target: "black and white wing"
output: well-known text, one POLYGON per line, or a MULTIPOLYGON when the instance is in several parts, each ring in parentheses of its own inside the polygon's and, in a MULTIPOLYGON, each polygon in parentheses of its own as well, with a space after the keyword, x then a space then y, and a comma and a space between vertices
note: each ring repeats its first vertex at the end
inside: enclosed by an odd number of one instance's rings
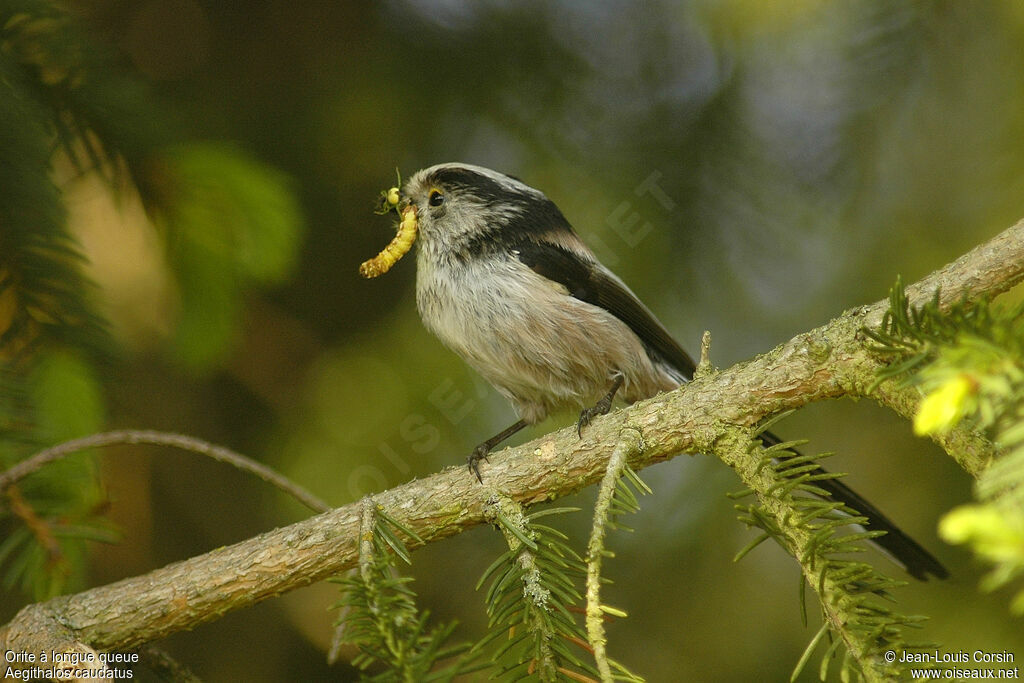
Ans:
POLYGON ((649 351, 665 364, 673 368, 686 380, 691 379, 696 365, 651 312, 621 280, 588 254, 551 242, 529 240, 516 245, 512 251, 520 261, 538 274, 564 286, 571 296, 605 310, 626 324, 646 346, 649 351))

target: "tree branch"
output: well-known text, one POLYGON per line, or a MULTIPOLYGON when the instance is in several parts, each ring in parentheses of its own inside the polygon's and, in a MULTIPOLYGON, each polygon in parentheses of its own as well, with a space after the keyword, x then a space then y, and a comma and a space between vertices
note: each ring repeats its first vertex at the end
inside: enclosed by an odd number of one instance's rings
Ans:
POLYGON ((257 476, 285 493, 290 495, 315 512, 324 512, 332 508, 302 487, 270 468, 248 457, 230 450, 187 435, 149 430, 120 430, 95 434, 64 442, 39 452, 21 461, 0 474, 0 493, 4 492, 13 484, 50 463, 86 449, 119 445, 145 444, 172 447, 197 453, 228 464, 257 476))
MULTIPOLYGON (((484 468, 484 487, 460 465, 378 494, 373 501, 429 543, 485 522, 484 504, 497 490, 526 505, 559 498, 600 480, 624 426, 641 434, 645 449, 630 455, 629 464, 635 471, 683 453, 715 453, 728 448, 730 429, 750 428, 768 416, 827 398, 866 395, 879 364, 858 333, 864 326, 877 327, 889 303, 885 300, 848 311, 823 327, 798 336, 770 352, 720 372, 704 374, 678 390, 643 401, 596 420, 580 439, 570 427, 492 456, 492 463, 484 468)), ((226 613, 340 573, 356 564, 361 502, 356 502, 297 523, 136 577, 25 607, 0 632, 0 643, 14 651, 60 650, 81 642, 100 650, 129 649, 215 619, 226 613)), ((907 288, 910 303, 919 305, 939 289, 941 304, 1003 292, 1024 279, 1024 220, 954 262, 907 288)), ((977 435, 964 432, 943 446, 965 450, 957 458, 975 475, 993 454, 992 447, 977 435)), ((907 397, 882 387, 871 395, 906 416, 907 397)))

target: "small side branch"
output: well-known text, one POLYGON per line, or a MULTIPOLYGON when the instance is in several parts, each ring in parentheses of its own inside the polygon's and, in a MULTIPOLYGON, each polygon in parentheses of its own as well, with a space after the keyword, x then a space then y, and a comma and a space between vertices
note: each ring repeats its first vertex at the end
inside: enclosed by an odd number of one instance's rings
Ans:
MULTIPOLYGON (((780 455, 765 451, 744 432, 725 435, 716 444, 714 454, 735 470, 743 482, 757 496, 758 504, 749 506, 737 505, 744 514, 741 518, 749 525, 759 527, 775 539, 799 562, 804 578, 818 595, 825 619, 833 633, 837 634, 867 681, 886 681, 899 679, 901 671, 898 666, 885 660, 883 653, 887 648, 905 649, 897 628, 911 620, 874 605, 871 594, 900 584, 876 574, 870 566, 846 560, 833 560, 830 556, 833 552, 854 550, 850 541, 870 534, 850 534, 840 537, 835 533, 857 519, 837 515, 840 504, 794 494, 803 485, 812 484, 813 479, 798 467, 789 474, 778 471, 771 461, 780 455)), ((801 666, 809 655, 805 654, 801 666)))
POLYGON ((315 512, 324 512, 330 509, 329 505, 301 486, 268 467, 246 456, 226 448, 187 435, 147 430, 119 430, 91 435, 59 444, 41 451, 0 473, 0 492, 50 463, 77 452, 93 448, 121 445, 146 444, 176 448, 200 454, 230 465, 256 476, 294 498, 315 512))
POLYGON ((635 428, 627 427, 622 430, 620 438, 613 451, 600 486, 594 513, 594 520, 588 547, 586 585, 586 624, 588 639, 594 650, 594 656, 602 681, 609 682, 613 680, 611 667, 606 650, 606 638, 603 624, 605 612, 600 600, 601 563, 605 552, 604 540, 611 516, 613 499, 622 474, 630 458, 640 454, 643 444, 641 435, 635 428))

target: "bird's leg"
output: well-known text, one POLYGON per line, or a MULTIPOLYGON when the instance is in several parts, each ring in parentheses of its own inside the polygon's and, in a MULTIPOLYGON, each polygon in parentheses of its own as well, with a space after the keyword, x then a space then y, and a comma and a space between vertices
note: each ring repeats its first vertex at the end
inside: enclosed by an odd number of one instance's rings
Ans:
POLYGON ((583 409, 580 414, 577 425, 578 436, 581 437, 582 428, 588 425, 594 417, 607 414, 611 409, 614 398, 624 381, 624 375, 617 370, 613 376, 613 383, 608 393, 592 407, 583 409))
POLYGON ((488 454, 492 448, 524 428, 530 424, 525 420, 521 419, 509 427, 477 446, 468 458, 468 464, 470 471, 474 473, 481 484, 482 478, 479 469, 479 461, 483 459, 487 459, 488 454))

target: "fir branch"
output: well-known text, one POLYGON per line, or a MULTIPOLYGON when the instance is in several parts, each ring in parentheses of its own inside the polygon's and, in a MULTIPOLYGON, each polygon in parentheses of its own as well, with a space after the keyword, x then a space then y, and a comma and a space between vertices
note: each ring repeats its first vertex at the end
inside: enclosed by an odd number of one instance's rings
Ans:
POLYGON ((66 225, 66 212, 51 175, 52 129, 65 120, 64 98, 59 94, 81 83, 76 61, 90 52, 81 43, 85 36, 76 31, 71 16, 51 2, 25 0, 5 3, 0 13, 0 180, 4 200, 0 205, 0 280, 3 284, 4 313, 0 318, 0 357, 10 360, 22 357, 41 343, 55 343, 78 349, 98 360, 109 360, 111 344, 104 322, 92 303, 93 287, 82 272, 84 260, 66 225))
POLYGON ((478 590, 487 580, 492 581, 485 597, 491 633, 474 646, 477 651, 503 633, 509 633, 508 640, 494 652, 494 662, 507 657, 512 662, 504 666, 499 675, 535 674, 541 681, 572 680, 589 681, 597 672, 569 650, 568 644, 585 644, 585 634, 576 622, 571 608, 582 599, 577 588, 585 572, 581 559, 565 542, 565 535, 551 527, 536 522, 543 516, 573 511, 573 507, 544 510, 527 515, 519 504, 506 496, 494 492, 486 499, 485 514, 501 530, 509 547, 486 571, 477 585, 478 590))
MULTIPOLYGON (((456 676, 478 669, 473 656, 463 656, 469 645, 450 646, 446 644, 455 629, 455 622, 428 628, 429 612, 418 612, 410 585, 412 579, 398 574, 395 568, 395 557, 408 561, 409 552, 394 531, 408 532, 388 515, 368 496, 360 504, 358 567, 349 577, 334 580, 343 586, 344 596, 337 606, 341 608, 335 640, 337 645, 352 644, 359 648, 360 653, 351 663, 364 671, 377 663, 388 667, 370 680, 401 680, 410 683, 439 680, 449 681, 456 676), (444 667, 438 663, 454 657, 454 661, 444 667)), ((422 540, 412 534, 414 540, 422 540)))
MULTIPOLYGON (((45 474, 22 483, 16 488, 0 489, 0 521, 9 533, 0 534, 0 584, 6 589, 17 588, 36 599, 52 597, 81 582, 85 544, 92 541, 114 542, 116 536, 101 515, 107 500, 97 481, 90 457, 68 459, 45 474)), ((95 428, 99 419, 97 407, 100 400, 87 365, 72 353, 47 350, 21 362, 0 367, 0 466, 6 466, 15 457, 63 434, 95 428)))
MULTIPOLYGON (((979 504, 960 507, 944 516, 939 531, 951 543, 969 543, 978 556, 995 567, 982 583, 983 590, 998 589, 1024 574, 1024 303, 1008 306, 994 306, 987 298, 972 302, 962 301, 942 311, 935 300, 914 307, 908 300, 900 280, 890 291, 889 308, 879 328, 867 332, 876 344, 875 351, 891 362, 879 371, 879 382, 889 380, 924 394, 913 419, 916 433, 941 437, 962 426, 987 435, 1004 453, 979 472, 974 491, 979 504)), ((1020 590, 1010 606, 1014 612, 1024 614, 1024 590, 1020 590)))
POLYGON ((796 455, 783 444, 763 450, 759 442, 725 437, 717 445, 715 453, 738 473, 744 484, 756 493, 757 503, 737 505, 741 521, 765 532, 737 556, 742 557, 767 537, 772 537, 799 562, 805 581, 818 594, 824 618, 823 630, 818 632, 796 665, 793 678, 803 669, 826 630, 832 633, 850 655, 849 670, 844 666, 844 678, 854 671, 869 681, 890 680, 901 675, 899 665, 885 661, 885 650, 901 651, 918 647, 905 642, 901 628, 917 623, 921 618, 904 616, 879 603, 877 597, 904 583, 885 577, 868 564, 841 558, 837 555, 863 551, 860 542, 877 536, 880 532, 838 533, 852 525, 862 524, 865 519, 839 502, 814 498, 821 492, 813 484, 814 477, 806 472, 814 457, 796 455))
MULTIPOLYGON (((635 512, 639 507, 634 496, 623 481, 622 476, 628 472, 630 481, 641 483, 639 490, 646 492, 650 491, 629 468, 628 460, 642 452, 643 446, 642 436, 637 430, 627 427, 621 431, 618 443, 613 451, 599 489, 594 511, 594 518, 586 560, 586 629, 600 676, 603 682, 613 681, 612 664, 607 655, 606 648, 607 641, 603 624, 608 608, 601 603, 600 597, 601 569, 602 559, 608 552, 605 548, 604 539, 607 528, 615 525, 614 518, 624 512, 635 512)), ((627 680, 643 680, 618 667, 627 680)))

